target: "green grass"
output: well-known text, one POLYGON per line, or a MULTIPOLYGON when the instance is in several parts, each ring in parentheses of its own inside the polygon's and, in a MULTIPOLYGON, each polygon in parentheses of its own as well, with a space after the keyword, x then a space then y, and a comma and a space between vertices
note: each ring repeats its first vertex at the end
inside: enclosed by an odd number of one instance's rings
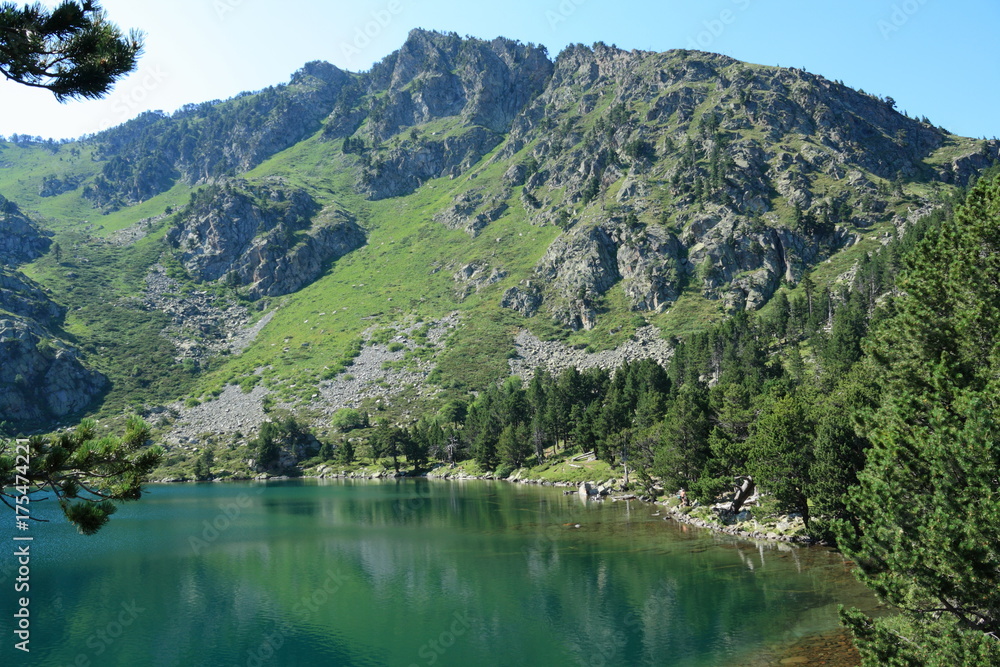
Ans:
POLYGON ((700 290, 690 286, 666 312, 649 318, 652 323, 657 325, 667 334, 681 337, 704 330, 709 326, 722 320, 725 316, 720 301, 708 299, 701 295, 700 290))
MULTIPOLYGON (((367 233, 368 244, 331 264, 320 279, 293 295, 263 301, 275 316, 244 354, 217 358, 195 373, 173 361, 174 347, 159 335, 166 316, 129 307, 123 299, 140 295, 149 265, 161 260, 182 283, 181 290, 222 288, 192 283, 166 251, 161 239, 173 221, 168 215, 147 238, 126 249, 104 245, 104 238, 140 220, 183 208, 193 189, 182 184, 138 205, 104 216, 82 198, 82 186, 101 169, 89 144, 64 145, 56 153, 42 146, 23 147, 0 143, 0 159, 11 168, 0 170, 0 190, 54 232, 64 254, 61 264, 46 256, 24 269, 28 275, 52 290, 56 300, 70 308, 62 334, 85 350, 87 362, 108 374, 113 383, 101 414, 108 414, 138 403, 209 397, 231 381, 249 387, 259 381, 275 391, 278 399, 306 400, 317 383, 348 371, 365 331, 390 331, 394 323, 437 320, 457 310, 462 324, 437 356, 434 380, 448 395, 480 389, 508 374, 507 360, 518 328, 528 328, 538 337, 596 351, 620 346, 646 319, 669 335, 685 336, 724 318, 720 301, 705 299, 693 285, 664 313, 635 313, 620 282, 599 299, 597 324, 593 330, 573 332, 552 322, 544 312, 527 319, 498 305, 504 291, 533 277, 534 268, 561 231, 554 226, 534 226, 521 203, 521 187, 511 188, 505 215, 474 238, 460 230, 449 230, 432 219, 463 193, 480 188, 485 200, 506 191, 502 178, 509 165, 525 161, 538 144, 530 143, 509 159, 498 160, 499 145, 460 177, 429 180, 411 195, 371 202, 356 192, 359 156, 342 154, 342 141, 324 141, 319 133, 266 160, 241 178, 254 181, 277 177, 308 192, 323 206, 335 206, 354 214, 367 233), (458 302, 453 274, 474 260, 508 272, 503 280, 458 302), (81 188, 55 197, 39 197, 41 178, 51 174, 82 178, 81 188)), ((819 287, 848 270, 863 253, 875 250, 893 212, 905 213, 905 202, 871 230, 861 231, 862 241, 819 265, 812 274, 819 287)), ((698 117, 726 103, 709 81, 694 85, 704 97, 685 128, 676 115, 658 120, 649 141, 669 134, 677 146, 697 132, 698 117)), ((594 109, 581 116, 572 104, 551 115, 556 129, 572 117, 575 132, 582 138, 615 103, 611 85, 595 90, 594 109)), ((654 208, 639 213, 644 222, 658 220, 662 211, 673 217, 674 199, 663 183, 674 162, 665 158, 641 176, 652 185, 654 208)), ((603 223, 614 208, 624 177, 607 187, 604 200, 573 208, 580 225, 603 223)), ((420 141, 439 141, 469 131, 461 117, 449 117, 415 127, 420 141)), ((942 165, 975 149, 976 141, 952 137, 926 161, 929 166, 942 165)), ((628 102, 632 117, 642 124, 645 112, 661 97, 687 85, 680 84, 628 102)), ((846 183, 821 174, 810 185, 819 197, 844 193, 846 183)), ((643 62, 650 76, 683 60, 677 52, 643 62)), ((429 347, 419 347, 394 365, 406 366, 435 355, 429 347)), ((392 144, 411 145, 409 128, 372 151, 384 157, 392 144)), ((566 185, 554 190, 539 188, 534 194, 559 206, 566 194, 566 185)), ((759 126, 738 131, 733 139, 767 142, 759 126)), ((810 141, 790 135, 777 150, 800 151, 810 141)), ((907 184, 907 194, 925 196, 936 192, 936 185, 907 184)), ((791 218, 791 209, 779 198, 772 209, 781 221, 791 218)), ((736 64, 721 68, 729 73, 758 66, 736 64)))
POLYGON ((595 482, 602 482, 612 478, 618 478, 622 476, 622 471, 613 468, 605 462, 600 460, 592 460, 570 461, 573 455, 571 454, 565 457, 558 455, 539 465, 523 470, 519 476, 522 479, 543 480, 551 482, 567 482, 577 484, 588 481, 595 482))

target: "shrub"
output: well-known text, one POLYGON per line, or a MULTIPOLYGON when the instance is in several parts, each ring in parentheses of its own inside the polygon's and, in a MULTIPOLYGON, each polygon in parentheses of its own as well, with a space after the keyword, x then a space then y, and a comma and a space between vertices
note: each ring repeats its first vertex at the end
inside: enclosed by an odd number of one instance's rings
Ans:
POLYGON ((499 478, 504 479, 509 477, 515 470, 514 466, 510 464, 505 463, 498 465, 495 471, 495 475, 499 478))
POLYGON ((360 411, 350 408, 341 408, 332 416, 331 423, 333 427, 342 432, 348 432, 356 429, 365 427, 367 419, 360 411))

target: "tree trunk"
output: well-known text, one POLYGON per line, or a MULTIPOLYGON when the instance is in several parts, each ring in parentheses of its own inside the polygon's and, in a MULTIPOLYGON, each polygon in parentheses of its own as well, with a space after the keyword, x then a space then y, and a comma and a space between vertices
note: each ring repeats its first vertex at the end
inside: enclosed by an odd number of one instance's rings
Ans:
POLYGON ((739 512, 743 505, 753 494, 755 489, 755 485, 751 477, 740 477, 736 479, 740 484, 737 490, 736 495, 731 503, 730 510, 734 514, 739 512))

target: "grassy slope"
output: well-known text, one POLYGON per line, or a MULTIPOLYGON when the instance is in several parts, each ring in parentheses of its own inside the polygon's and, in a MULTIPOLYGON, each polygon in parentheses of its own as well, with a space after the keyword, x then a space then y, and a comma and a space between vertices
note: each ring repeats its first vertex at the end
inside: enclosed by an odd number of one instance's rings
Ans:
MULTIPOLYGON (((604 312, 593 332, 566 332, 542 317, 526 320, 498 306, 502 292, 526 278, 560 230, 530 225, 520 202, 520 188, 514 188, 507 213, 475 239, 431 220, 433 214, 447 207, 458 193, 499 180, 509 164, 526 158, 530 145, 510 160, 490 164, 490 154, 461 178, 431 180, 412 195, 372 203, 354 192, 354 157, 341 154, 339 142, 324 142, 316 136, 280 153, 245 176, 250 179, 278 176, 309 190, 322 204, 335 203, 356 214, 368 233, 368 245, 334 263, 322 278, 294 295, 280 298, 276 316, 245 353, 235 358, 220 358, 200 377, 182 373, 170 359, 170 346, 158 336, 161 317, 120 307, 120 299, 139 295, 146 268, 161 258, 161 238, 170 219, 147 238, 125 249, 100 244, 99 239, 141 220, 184 205, 191 193, 184 184, 137 206, 104 216, 81 197, 81 189, 46 199, 38 195, 38 184, 45 175, 88 177, 102 165, 92 160, 92 147, 85 144, 64 145, 55 153, 41 146, 0 145, 0 191, 52 230, 64 253, 59 263, 50 255, 24 268, 27 274, 53 291, 55 301, 71 307, 64 328, 65 337, 83 346, 89 363, 110 375, 114 383, 102 412, 115 413, 131 402, 163 403, 188 394, 199 395, 264 368, 265 382, 273 386, 298 383, 300 396, 310 394, 310 386, 339 365, 364 330, 408 318, 436 319, 458 309, 464 322, 438 361, 444 386, 474 390, 507 372, 506 358, 515 329, 524 325, 543 338, 561 338, 570 344, 601 349, 621 344, 645 318, 668 334, 685 335, 722 317, 718 302, 706 300, 692 286, 667 313, 631 313, 620 284, 603 297, 604 312), (453 273, 475 259, 507 271, 506 279, 458 302, 453 273), (138 359, 148 371, 146 377, 132 373, 138 359)), ((857 231, 862 241, 820 264, 812 274, 818 284, 833 280, 865 253, 878 247, 878 238, 890 230, 892 213, 905 214, 905 202, 873 228, 857 231)), ((954 136, 926 161, 929 165, 944 164, 971 149, 975 141, 954 136)), ((594 110, 576 119, 577 126, 589 129, 606 110, 613 96, 604 95, 594 110)), ((443 119, 416 129, 423 135, 433 132, 446 135, 459 130, 457 119, 443 119)), ((668 210, 671 198, 664 188, 654 188, 653 198, 668 210)), ((941 185, 908 184, 908 192, 926 195, 941 185)), ((652 184, 664 182, 666 165, 644 176, 652 184)), ((844 185, 831 182, 813 183, 823 193, 844 185)), ((701 107, 714 108, 722 102, 711 94, 701 107)), ((590 209, 585 216, 596 220, 604 213, 590 209)), ((648 102, 633 107, 640 117, 648 102)), ((621 184, 621 180, 608 189, 611 196, 621 184)), ((743 137, 756 138, 751 128, 743 137)))

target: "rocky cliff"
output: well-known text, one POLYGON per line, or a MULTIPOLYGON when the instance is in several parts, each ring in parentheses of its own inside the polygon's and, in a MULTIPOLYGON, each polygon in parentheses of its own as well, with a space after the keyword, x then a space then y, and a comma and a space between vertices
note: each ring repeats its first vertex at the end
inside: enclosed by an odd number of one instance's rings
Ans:
POLYGON ((317 278, 330 262, 363 245, 365 241, 364 233, 351 215, 335 207, 320 210, 319 204, 303 190, 288 187, 279 182, 256 185, 241 181, 228 181, 200 192, 179 216, 175 225, 168 233, 167 240, 175 248, 182 263, 195 278, 201 281, 225 280, 231 287, 241 287, 249 297, 276 296, 294 292, 317 278))
POLYGON ((51 233, 45 232, 13 203, 0 196, 0 332, 0 421, 39 422, 82 411, 107 385, 106 377, 84 367, 78 350, 61 338, 59 327, 67 309, 53 302, 44 288, 18 271, 15 267, 40 256, 49 250, 51 233))
POLYGON ((76 349, 59 339, 52 337, 51 331, 28 319, 0 316, 0 414, 5 419, 20 422, 36 423, 66 416, 81 411, 107 386, 107 379, 98 372, 85 368, 76 349))
POLYGON ((13 202, 0 195, 0 264, 8 266, 15 266, 32 260, 47 252, 51 243, 51 233, 43 230, 33 221, 23 214, 17 205, 13 202))

